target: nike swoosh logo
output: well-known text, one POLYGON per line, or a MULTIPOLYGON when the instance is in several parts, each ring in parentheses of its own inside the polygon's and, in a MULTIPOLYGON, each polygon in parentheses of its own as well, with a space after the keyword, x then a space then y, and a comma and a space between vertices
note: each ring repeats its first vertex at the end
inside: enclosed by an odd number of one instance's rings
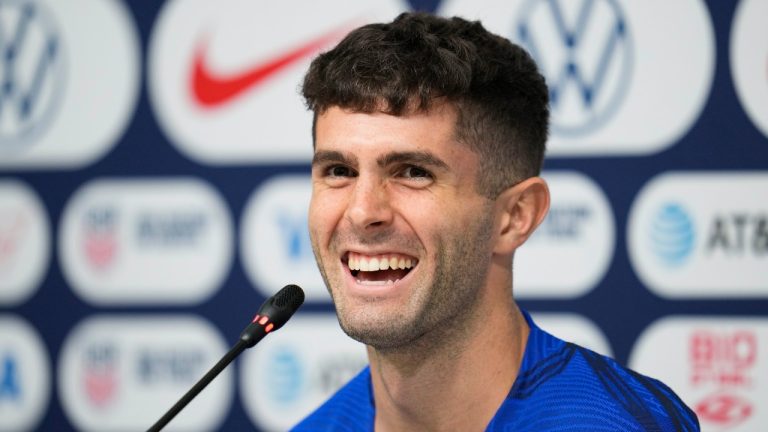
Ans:
POLYGON ((192 95, 194 100, 201 105, 208 108, 214 108, 226 103, 247 91, 262 84, 282 71, 317 52, 324 47, 346 35, 349 30, 349 26, 344 27, 319 36, 301 45, 252 66, 243 71, 228 75, 219 75, 213 72, 207 62, 207 40, 202 41, 198 46, 193 61, 191 84, 192 95))

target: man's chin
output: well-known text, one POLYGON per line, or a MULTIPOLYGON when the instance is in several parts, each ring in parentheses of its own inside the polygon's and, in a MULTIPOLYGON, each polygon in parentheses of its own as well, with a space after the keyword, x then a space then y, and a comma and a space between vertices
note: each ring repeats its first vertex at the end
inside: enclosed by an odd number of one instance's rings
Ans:
POLYGON ((394 348, 405 344, 409 338, 407 330, 407 326, 397 325, 393 325, 392 321, 377 319, 373 320, 360 317, 352 318, 339 315, 339 320, 341 328, 348 336, 357 341, 366 345, 376 348, 394 348))

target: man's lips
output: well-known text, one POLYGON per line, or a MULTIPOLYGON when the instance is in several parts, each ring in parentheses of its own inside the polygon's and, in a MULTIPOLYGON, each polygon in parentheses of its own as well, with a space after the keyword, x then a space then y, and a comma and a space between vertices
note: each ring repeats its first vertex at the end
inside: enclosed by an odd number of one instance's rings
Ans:
POLYGON ((370 255, 354 252, 348 252, 342 260, 352 276, 358 284, 372 286, 392 285, 402 279, 418 264, 418 260, 414 257, 407 255, 395 253, 389 253, 370 255))

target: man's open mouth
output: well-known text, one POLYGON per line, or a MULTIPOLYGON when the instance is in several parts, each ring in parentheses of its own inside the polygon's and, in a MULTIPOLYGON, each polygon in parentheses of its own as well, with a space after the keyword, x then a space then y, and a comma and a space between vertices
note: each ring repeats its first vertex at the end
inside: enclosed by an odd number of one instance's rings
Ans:
POLYGON ((371 256, 361 254, 353 252, 349 252, 346 257, 346 263, 352 275, 360 284, 367 285, 383 285, 392 284, 403 278, 417 265, 418 261, 416 258, 399 254, 386 254, 371 256))

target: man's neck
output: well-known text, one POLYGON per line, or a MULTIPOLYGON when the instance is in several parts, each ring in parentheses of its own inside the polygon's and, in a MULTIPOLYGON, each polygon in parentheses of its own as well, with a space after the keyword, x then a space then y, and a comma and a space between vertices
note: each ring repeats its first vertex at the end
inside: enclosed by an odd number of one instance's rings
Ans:
POLYGON ((409 346, 395 350, 379 350, 368 347, 376 409, 375 427, 377 431, 483 430, 505 399, 517 376, 529 330, 524 318, 509 294, 496 293, 485 296, 480 302, 472 317, 464 321, 457 320, 435 331, 441 334, 428 334, 409 346))

